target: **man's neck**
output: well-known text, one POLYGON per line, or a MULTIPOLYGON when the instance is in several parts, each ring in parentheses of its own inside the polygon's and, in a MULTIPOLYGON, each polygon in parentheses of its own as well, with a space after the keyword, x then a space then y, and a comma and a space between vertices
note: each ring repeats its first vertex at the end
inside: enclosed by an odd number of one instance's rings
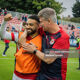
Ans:
POLYGON ((59 31, 60 30, 59 26, 55 24, 56 25, 53 25, 49 32, 51 33, 55 33, 59 31), (53 27, 54 26, 56 27, 53 27))
POLYGON ((35 34, 29 35, 33 38, 36 37, 38 34, 38 32, 33 33, 35 34))

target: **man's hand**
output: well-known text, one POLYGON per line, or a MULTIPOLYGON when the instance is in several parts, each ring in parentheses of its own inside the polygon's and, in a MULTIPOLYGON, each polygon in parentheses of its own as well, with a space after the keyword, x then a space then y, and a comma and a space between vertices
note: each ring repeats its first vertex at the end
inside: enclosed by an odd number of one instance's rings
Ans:
POLYGON ((25 43, 23 44, 22 45, 23 49, 29 52, 29 53, 33 53, 34 51, 34 49, 35 51, 37 47, 32 43, 25 43))
POLYGON ((12 20, 12 15, 10 13, 5 16, 4 17, 4 21, 8 21, 12 20))
POLYGON ((21 48, 22 44, 26 43, 27 39, 26 41, 27 34, 27 30, 25 30, 21 36, 18 41, 19 46, 20 46, 21 48))

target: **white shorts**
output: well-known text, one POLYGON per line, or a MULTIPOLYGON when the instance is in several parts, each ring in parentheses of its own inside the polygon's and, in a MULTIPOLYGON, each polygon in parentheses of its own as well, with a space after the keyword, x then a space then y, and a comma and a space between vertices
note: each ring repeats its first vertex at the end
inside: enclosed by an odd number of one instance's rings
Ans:
POLYGON ((12 80, 33 80, 31 79, 23 79, 19 77, 14 73, 13 76, 12 80))

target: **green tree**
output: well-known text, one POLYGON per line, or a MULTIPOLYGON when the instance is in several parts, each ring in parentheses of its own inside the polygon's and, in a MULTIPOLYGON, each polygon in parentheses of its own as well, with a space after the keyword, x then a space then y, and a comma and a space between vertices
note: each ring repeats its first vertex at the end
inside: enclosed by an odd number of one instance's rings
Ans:
POLYGON ((54 8, 57 14, 60 14, 62 11, 62 7, 60 3, 55 1, 56 0, 33 0, 34 7, 33 5, 34 10, 38 13, 40 9, 41 10, 43 8, 47 7, 54 8))
POLYGON ((57 14, 60 14, 62 10, 62 7, 60 3, 55 1, 56 0, 0 0, 0 7, 2 8, 6 8, 11 11, 15 11, 22 12, 30 14, 37 14, 39 11, 40 10, 43 8, 48 7, 54 8, 57 14))
POLYGON ((76 0, 76 2, 72 8, 73 16, 76 17, 80 17, 80 1, 78 0, 76 0))

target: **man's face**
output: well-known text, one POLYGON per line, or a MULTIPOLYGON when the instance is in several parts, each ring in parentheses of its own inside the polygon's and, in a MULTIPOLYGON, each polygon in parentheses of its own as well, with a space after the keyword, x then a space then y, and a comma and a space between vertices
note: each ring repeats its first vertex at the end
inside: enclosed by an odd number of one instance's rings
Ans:
POLYGON ((32 19, 28 19, 26 29, 27 29, 28 35, 30 35, 34 34, 37 30, 39 25, 37 21, 32 19))
POLYGON ((43 27, 43 30, 46 31, 48 30, 48 26, 49 24, 48 20, 43 19, 45 18, 40 17, 40 26, 43 27))

